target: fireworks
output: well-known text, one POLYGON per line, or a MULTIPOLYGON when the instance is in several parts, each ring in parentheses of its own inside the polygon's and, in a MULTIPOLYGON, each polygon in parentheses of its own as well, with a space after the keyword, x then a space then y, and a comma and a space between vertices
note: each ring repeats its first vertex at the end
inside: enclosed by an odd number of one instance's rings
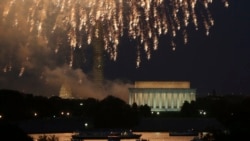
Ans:
MULTIPOLYGON (((118 53, 119 39, 125 35, 127 35, 133 40, 137 41, 137 66, 139 66, 141 61, 141 49, 146 53, 148 59, 150 59, 152 51, 157 50, 160 36, 168 34, 172 41, 171 45, 174 51, 176 46, 174 40, 178 33, 182 33, 184 43, 188 43, 188 35, 187 28, 191 23, 197 31, 200 26, 204 27, 208 36, 210 28, 214 25, 214 21, 208 7, 213 4, 213 0, 4 0, 0 2, 0 16, 2 20, 0 24, 4 29, 1 30, 6 31, 14 30, 21 33, 25 38, 16 41, 23 49, 33 47, 35 41, 37 45, 49 47, 55 54, 64 46, 69 46, 69 65, 72 66, 73 62, 73 53, 76 48, 81 48, 92 43, 96 37, 103 40, 104 44, 104 49, 110 56, 110 60, 116 60, 118 53), (198 20, 200 16, 202 20, 198 20)), ((30 59, 29 53, 25 53, 28 55, 22 59, 20 75, 22 75, 30 59)), ((9 62, 4 68, 5 72, 13 67, 9 62)), ((221 0, 227 8, 229 5, 227 0, 221 0)))

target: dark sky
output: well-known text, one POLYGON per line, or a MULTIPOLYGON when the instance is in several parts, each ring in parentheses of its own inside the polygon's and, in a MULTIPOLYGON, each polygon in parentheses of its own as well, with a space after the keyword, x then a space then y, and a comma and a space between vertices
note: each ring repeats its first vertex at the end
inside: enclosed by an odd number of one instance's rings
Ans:
POLYGON ((250 34, 250 1, 246 0, 230 0, 230 8, 223 8, 219 3, 211 8, 211 12, 216 24, 211 28, 209 36, 206 36, 202 30, 196 31, 192 29, 189 33, 189 41, 187 46, 177 42, 177 46, 175 51, 172 51, 169 45, 166 37, 161 37, 159 49, 153 53, 151 61, 144 59, 140 68, 136 69, 135 67, 134 60, 133 49, 127 45, 121 47, 121 52, 120 57, 116 63, 108 64, 107 63, 106 74, 108 78, 113 79, 118 77, 122 79, 134 81, 139 80, 145 80, 156 81, 160 80, 165 81, 177 81, 186 80, 191 82, 191 87, 197 89, 197 93, 200 95, 205 95, 215 90, 217 94, 250 94, 250 44, 249 46, 250 34))
MULTIPOLYGON (((104 88, 97 89, 88 76, 89 70, 88 66, 92 62, 87 58, 92 58, 91 54, 80 49, 74 50, 76 67, 69 68, 69 62, 72 51, 68 44, 68 30, 62 22, 57 22, 70 15, 71 11, 65 11, 57 15, 56 9, 50 8, 49 0, 45 0, 35 7, 38 4, 33 4, 26 1, 14 1, 13 6, 9 0, 0 0, 0 7, 0 89, 11 89, 34 94, 47 96, 58 95, 61 85, 65 83, 70 85, 72 92, 75 97, 87 97, 102 98, 111 94, 127 100, 128 96, 128 89, 134 81, 142 80, 147 81, 191 81, 191 87, 197 89, 197 94, 202 95, 206 95, 214 90, 219 94, 250 94, 250 48, 249 44, 250 36, 250 13, 250 0, 229 0, 230 5, 229 8, 224 8, 220 0, 214 0, 209 9, 216 24, 211 28, 209 36, 205 36, 205 30, 201 27, 197 32, 191 25, 187 30, 189 38, 188 44, 184 45, 182 42, 182 37, 179 33, 175 39, 177 46, 174 52, 170 46, 169 35, 159 37, 159 49, 153 52, 150 60, 145 59, 145 57, 142 53, 142 60, 140 68, 136 68, 136 50, 134 41, 124 36, 120 41, 117 61, 106 60, 104 74, 108 81, 104 88), (29 18, 33 18, 38 21, 32 26, 26 24, 29 18), (25 17, 33 14, 29 12, 29 8, 34 11, 34 17, 25 17), (59 26, 52 34, 53 24, 59 26), (40 24, 44 31, 38 32, 40 24), (31 34, 31 27, 36 27, 31 34), (42 19, 42 22, 37 22, 42 19), (8 10, 11 5, 12 7, 8 10)), ((202 23, 202 20, 197 21, 202 23)), ((70 8, 65 10, 71 10, 70 8)))

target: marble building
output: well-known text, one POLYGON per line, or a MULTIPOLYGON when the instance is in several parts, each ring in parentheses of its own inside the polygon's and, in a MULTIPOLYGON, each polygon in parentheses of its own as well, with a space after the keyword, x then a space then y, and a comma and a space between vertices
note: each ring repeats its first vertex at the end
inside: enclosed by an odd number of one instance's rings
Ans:
POLYGON ((186 100, 188 102, 195 101, 196 99, 196 89, 191 89, 190 86, 190 82, 188 81, 136 81, 133 88, 129 88, 129 104, 131 105, 135 103, 138 105, 146 105, 146 104, 150 107, 152 112, 171 111, 180 111, 182 106, 186 100))
POLYGON ((66 83, 63 83, 60 89, 59 93, 59 97, 63 99, 72 99, 73 98, 72 93, 70 86, 66 83))

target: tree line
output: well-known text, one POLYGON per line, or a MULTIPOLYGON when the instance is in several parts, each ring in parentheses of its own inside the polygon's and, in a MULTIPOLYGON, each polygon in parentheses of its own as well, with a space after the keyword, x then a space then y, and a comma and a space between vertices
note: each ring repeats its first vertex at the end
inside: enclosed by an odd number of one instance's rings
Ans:
POLYGON ((184 102, 180 112, 161 112, 160 114, 152 113, 149 106, 145 105, 135 105, 137 104, 130 105, 118 98, 113 96, 108 96, 102 100, 92 98, 80 99, 62 99, 57 96, 48 97, 40 96, 35 96, 32 94, 27 94, 12 90, 0 90, 0 120, 15 121, 34 119, 39 118, 39 119, 46 118, 85 118, 91 119, 94 127, 113 128, 120 128, 118 127, 126 128, 136 126, 141 118, 145 118, 149 117, 154 118, 161 117, 185 117, 190 118, 194 117, 205 118, 210 117, 215 118, 228 128, 229 128, 238 132, 242 132, 249 131, 250 123, 250 97, 243 95, 229 95, 223 96, 213 95, 202 97, 197 97, 196 101, 188 102, 184 102))
POLYGON ((247 136, 250 132, 250 97, 245 95, 225 95, 223 96, 213 95, 202 97, 197 97, 196 101, 188 102, 184 102, 180 112, 161 112, 160 114, 152 113, 149 106, 145 105, 135 105, 137 104, 130 105, 118 98, 113 96, 108 96, 102 100, 92 98, 82 99, 62 99, 57 96, 48 97, 40 96, 36 96, 32 94, 26 94, 18 91, 10 90, 0 90, 0 123, 16 121, 39 119, 75 118, 79 118, 90 119, 94 128, 129 128, 137 125, 141 118, 166 118, 170 117, 201 118, 206 118, 210 117, 215 118, 223 124, 227 129, 231 133, 227 134, 220 132, 212 131, 217 140, 237 140, 241 136, 247 136))
POLYGON ((31 119, 54 118, 52 119, 61 118, 87 118, 92 120, 95 127, 102 127, 104 128, 109 127, 113 128, 124 127, 130 127, 136 125, 140 117, 147 116, 151 114, 150 108, 146 105, 142 106, 137 106, 135 103, 132 107, 124 101, 116 97, 112 96, 108 96, 102 100, 92 98, 80 99, 63 99, 57 96, 48 97, 40 96, 35 96, 32 94, 27 94, 12 90, 0 90, 0 115, 2 120, 13 121, 27 120, 31 119))

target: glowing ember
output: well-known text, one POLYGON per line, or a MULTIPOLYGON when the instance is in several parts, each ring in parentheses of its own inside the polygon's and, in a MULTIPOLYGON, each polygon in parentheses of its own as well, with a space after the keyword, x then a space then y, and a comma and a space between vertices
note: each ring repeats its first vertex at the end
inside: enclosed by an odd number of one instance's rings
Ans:
MULTIPOLYGON (((17 48, 28 49, 35 41, 39 45, 48 47, 52 49, 54 53, 58 53, 61 47, 66 45, 70 46, 69 61, 71 67, 73 63, 73 51, 77 48, 81 48, 92 43, 94 38, 101 38, 104 42, 104 49, 110 56, 110 60, 117 60, 119 40, 125 33, 132 39, 136 41, 138 50, 137 67, 139 67, 141 61, 140 56, 141 54, 139 50, 143 49, 149 60, 152 51, 157 50, 160 35, 169 34, 172 40, 171 45, 174 51, 176 47, 174 40, 178 33, 182 32, 184 43, 188 43, 188 38, 187 27, 191 24, 195 26, 196 30, 201 26, 205 28, 208 36, 210 28, 214 25, 214 21, 209 11, 209 6, 213 4, 213 0, 1 0, 0 5, 0 16, 2 20, 0 24, 3 28, 1 32, 7 32, 11 30, 22 33, 26 38, 14 42, 20 42, 17 48), (198 21, 199 17, 203 17, 202 21, 198 21), (100 28, 96 27, 100 24, 100 28)), ((27 65, 29 65, 29 59, 22 58, 22 62, 20 76, 22 75, 27 65)), ((5 71, 11 70, 13 64, 10 62, 2 69, 5 71)), ((229 4, 227 0, 221 0, 227 8, 229 4)), ((30 58, 28 50, 26 58, 30 58)))

